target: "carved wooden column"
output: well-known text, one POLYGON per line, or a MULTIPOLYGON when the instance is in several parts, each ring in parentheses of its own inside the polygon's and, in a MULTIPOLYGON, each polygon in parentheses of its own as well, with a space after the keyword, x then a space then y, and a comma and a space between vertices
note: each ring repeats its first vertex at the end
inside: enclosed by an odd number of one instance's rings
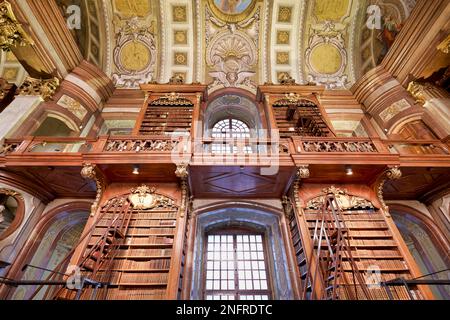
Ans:
POLYGON ((189 202, 189 191, 188 180, 189 174, 188 169, 188 165, 184 164, 177 166, 176 175, 180 180, 181 192, 181 202, 177 219, 177 226, 174 239, 173 252, 173 258, 171 262, 167 291, 167 299, 172 300, 177 300, 179 296, 180 284, 180 277, 182 277, 182 272, 185 265, 185 257, 184 259, 186 244, 185 242, 186 238, 186 232, 188 216, 189 202))
MULTIPOLYGON (((292 194, 294 205, 294 212, 296 213, 296 217, 302 243, 303 243, 304 252, 308 266, 308 270, 316 270, 317 263, 316 254, 314 249, 314 245, 312 241, 308 223, 305 218, 299 195, 299 189, 302 179, 306 179, 310 177, 310 172, 308 166, 303 166, 299 168, 298 167, 297 178, 293 186, 293 194, 292 194)), ((324 292, 324 285, 322 280, 318 274, 315 279, 319 281, 314 281, 315 288, 313 287, 315 295, 311 298, 319 300, 322 299, 322 292, 324 292)), ((308 277, 312 274, 309 272, 306 279, 306 283, 308 283, 308 277)), ((305 299, 306 292, 304 290, 303 294, 305 299)))

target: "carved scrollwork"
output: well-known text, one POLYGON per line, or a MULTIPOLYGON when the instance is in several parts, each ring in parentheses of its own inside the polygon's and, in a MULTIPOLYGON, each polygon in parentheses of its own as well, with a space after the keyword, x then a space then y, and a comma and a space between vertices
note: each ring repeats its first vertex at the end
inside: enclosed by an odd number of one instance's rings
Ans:
POLYGON ((184 217, 186 208, 187 208, 188 202, 189 191, 188 178, 189 174, 188 169, 188 164, 181 164, 177 166, 177 168, 175 174, 181 181, 181 185, 182 197, 180 209, 180 217, 184 217))
POLYGON ((131 194, 129 195, 128 199, 135 210, 149 210, 157 208, 170 208, 174 206, 174 201, 167 197, 160 195, 156 194, 156 187, 149 187, 144 184, 140 186, 131 190, 131 194))
POLYGON ((22 46, 26 46, 34 43, 33 42, 23 29, 21 25, 17 20, 12 9, 11 5, 8 1, 4 1, 0 3, 0 48, 4 51, 11 51, 12 47, 22 46))
POLYGON ((27 78, 17 91, 19 96, 20 95, 37 96, 41 96, 45 100, 50 99, 56 92, 60 85, 60 80, 55 77, 51 79, 38 79, 27 77, 27 78))
POLYGON ((304 152, 337 152, 360 153, 376 153, 377 151, 375 145, 370 141, 309 141, 302 141, 304 152))
POLYGON ((363 198, 356 196, 348 194, 348 191, 345 189, 336 188, 335 186, 331 186, 322 190, 322 195, 318 197, 311 199, 306 205, 306 209, 316 210, 320 210, 325 202, 325 198, 330 194, 334 196, 338 204, 340 209, 347 210, 352 210, 365 209, 363 210, 371 209, 375 209, 374 205, 369 201, 363 198))
POLYGON ((383 209, 388 217, 390 216, 389 213, 389 208, 386 204, 384 200, 383 193, 383 189, 385 184, 387 180, 397 180, 401 178, 402 174, 401 170, 397 165, 396 167, 392 167, 387 169, 379 179, 379 181, 376 185, 376 190, 377 196, 381 204, 383 209))
POLYGON ((23 200, 23 196, 19 192, 9 189, 4 188, 0 188, 0 194, 3 195, 14 197, 23 200))
POLYGON ((179 145, 179 141, 173 140, 162 140, 158 139, 154 140, 150 139, 144 140, 114 140, 108 141, 105 147, 105 152, 156 152, 166 152, 174 150, 179 145))
POLYGON ((83 178, 95 181, 97 191, 95 200, 91 208, 91 216, 92 218, 95 214, 98 208, 101 198, 102 195, 104 191, 104 183, 103 181, 97 173, 96 168, 96 166, 91 164, 85 164, 81 170, 81 174, 83 178))

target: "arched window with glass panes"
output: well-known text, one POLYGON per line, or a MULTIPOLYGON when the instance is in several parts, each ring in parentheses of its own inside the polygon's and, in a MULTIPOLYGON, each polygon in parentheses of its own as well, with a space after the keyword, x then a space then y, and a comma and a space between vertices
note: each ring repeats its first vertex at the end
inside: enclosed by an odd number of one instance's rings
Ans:
POLYGON ((213 144, 212 145, 212 153, 234 153, 243 152, 248 154, 252 153, 252 149, 250 145, 246 144, 245 139, 251 138, 250 130, 249 126, 244 122, 240 120, 232 118, 228 118, 219 121, 213 126, 212 131, 213 144), (236 143, 236 142, 240 140, 240 143, 236 143))

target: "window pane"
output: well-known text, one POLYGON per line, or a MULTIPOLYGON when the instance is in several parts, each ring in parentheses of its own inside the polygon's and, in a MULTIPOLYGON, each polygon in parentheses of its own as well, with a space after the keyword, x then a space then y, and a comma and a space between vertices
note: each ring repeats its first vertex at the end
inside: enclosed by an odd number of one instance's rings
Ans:
POLYGON ((234 300, 236 296, 240 299, 257 300, 269 299, 269 295, 266 269, 265 264, 265 257, 262 238, 260 235, 209 235, 207 239, 205 256, 206 260, 205 288, 206 292, 205 299, 216 300, 234 300))

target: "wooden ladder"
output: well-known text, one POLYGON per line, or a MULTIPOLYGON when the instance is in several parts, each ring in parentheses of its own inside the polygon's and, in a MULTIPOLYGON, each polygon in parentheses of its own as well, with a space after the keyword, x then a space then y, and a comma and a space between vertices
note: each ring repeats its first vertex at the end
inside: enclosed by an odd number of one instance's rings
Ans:
POLYGON ((364 299, 371 300, 371 295, 365 280, 358 267, 353 257, 349 240, 349 231, 335 197, 332 193, 325 197, 322 207, 315 224, 312 243, 313 251, 311 256, 315 258, 315 269, 312 273, 311 263, 308 268, 308 275, 305 283, 304 298, 308 292, 311 298, 318 297, 329 300, 349 299, 354 300, 364 299), (348 279, 347 273, 344 267, 344 256, 350 264, 352 277, 348 279), (323 292, 314 292, 317 280, 322 282, 323 292))
MULTIPOLYGON (((80 239, 77 244, 66 256, 45 281, 62 280, 60 274, 64 273, 70 260, 76 249, 88 239, 85 250, 85 252, 77 266, 81 272, 82 288, 69 289, 65 286, 51 287, 47 289, 44 295, 44 300, 92 300, 103 299, 107 296, 108 286, 94 286, 90 295, 86 294, 88 292, 87 287, 93 282, 100 284, 109 283, 112 275, 111 271, 113 267, 114 258, 117 254, 118 250, 125 241, 132 214, 128 200, 122 198, 121 201, 112 202, 107 204, 104 213, 98 218, 96 222, 80 239), (104 226, 106 221, 107 228, 89 249, 89 244, 100 224, 104 226), (112 213, 111 218, 106 217, 112 213), (82 280, 87 278, 89 281, 82 280)), ((32 299, 44 288, 41 284, 30 298, 32 299)), ((67 280, 68 276, 62 279, 67 280)))

